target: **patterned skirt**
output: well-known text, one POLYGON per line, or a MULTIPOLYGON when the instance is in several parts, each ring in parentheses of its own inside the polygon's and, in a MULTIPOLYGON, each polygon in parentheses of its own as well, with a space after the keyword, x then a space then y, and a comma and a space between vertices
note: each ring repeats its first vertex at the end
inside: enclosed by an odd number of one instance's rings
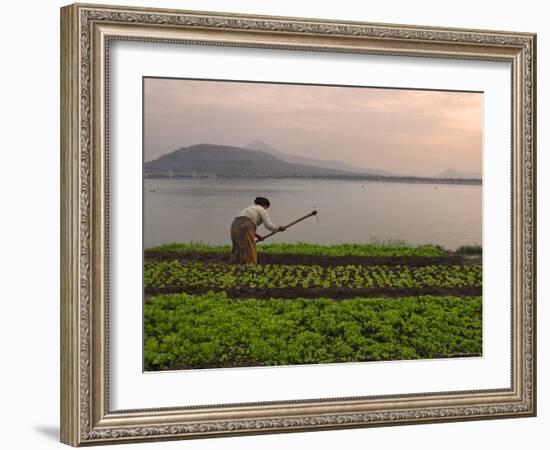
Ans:
POLYGON ((257 264, 256 241, 255 242, 256 231, 256 227, 252 220, 247 217, 236 217, 233 221, 230 229, 232 244, 232 251, 230 259, 230 264, 257 264))

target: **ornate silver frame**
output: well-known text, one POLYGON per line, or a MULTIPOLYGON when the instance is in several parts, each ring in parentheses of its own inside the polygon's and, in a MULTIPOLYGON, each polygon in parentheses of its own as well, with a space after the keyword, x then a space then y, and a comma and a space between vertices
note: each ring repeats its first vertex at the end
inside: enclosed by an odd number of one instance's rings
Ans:
POLYGON ((61 398, 61 442, 75 446, 158 440, 320 430, 343 428, 534 416, 536 412, 536 344, 535 275, 536 248, 535 141, 536 34, 526 33, 442 28, 184 11, 76 4, 61 8, 61 398), (512 262, 512 384, 510 388, 481 391, 413 394, 395 396, 244 404, 240 405, 150 410, 110 411, 108 394, 108 317, 107 224, 108 198, 106 194, 108 153, 107 67, 110 42, 114 39, 317 51, 507 61, 512 67, 512 262))

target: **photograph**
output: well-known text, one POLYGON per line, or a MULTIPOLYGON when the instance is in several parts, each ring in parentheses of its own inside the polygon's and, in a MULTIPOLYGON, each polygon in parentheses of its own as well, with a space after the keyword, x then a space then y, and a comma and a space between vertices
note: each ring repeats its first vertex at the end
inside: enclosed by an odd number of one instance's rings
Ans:
POLYGON ((482 251, 483 247, 483 92, 363 86, 158 77, 142 77, 143 156, 143 368, 145 372, 353 363, 483 357, 482 251))

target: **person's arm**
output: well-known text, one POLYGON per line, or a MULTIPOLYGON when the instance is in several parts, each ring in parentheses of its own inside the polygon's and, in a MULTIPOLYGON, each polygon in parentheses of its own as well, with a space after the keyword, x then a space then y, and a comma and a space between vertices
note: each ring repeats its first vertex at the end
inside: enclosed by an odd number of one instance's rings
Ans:
POLYGON ((271 220, 267 212, 264 208, 260 207, 258 210, 260 214, 263 223, 265 227, 266 228, 270 231, 274 232, 275 231, 279 231, 279 227, 274 224, 271 220))

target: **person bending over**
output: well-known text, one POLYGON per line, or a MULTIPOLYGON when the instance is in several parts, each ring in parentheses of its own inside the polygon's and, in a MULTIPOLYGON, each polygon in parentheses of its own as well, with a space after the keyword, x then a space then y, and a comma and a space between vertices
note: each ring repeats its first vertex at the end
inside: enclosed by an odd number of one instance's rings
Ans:
POLYGON ((269 199, 262 197, 255 197, 254 204, 239 212, 232 222, 230 231, 232 243, 232 251, 230 259, 230 264, 249 264, 257 265, 257 260, 256 239, 261 242, 262 238, 256 232, 258 226, 262 224, 270 231, 276 231, 281 232, 287 229, 283 226, 276 226, 271 220, 267 211, 270 206, 269 199))

